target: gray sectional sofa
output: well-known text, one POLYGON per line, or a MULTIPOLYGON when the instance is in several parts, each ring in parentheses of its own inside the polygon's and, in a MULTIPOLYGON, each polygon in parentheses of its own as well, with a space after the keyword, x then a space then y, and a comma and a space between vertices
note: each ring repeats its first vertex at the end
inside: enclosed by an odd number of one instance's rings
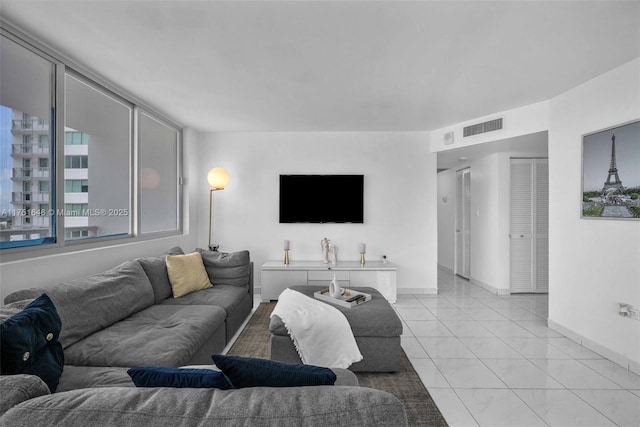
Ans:
MULTIPOLYGON (((63 347, 66 365, 91 367, 129 367, 139 365, 175 367, 198 364, 211 364, 210 355, 221 352, 251 311, 253 304, 253 275, 248 250, 231 254, 202 251, 204 264, 215 286, 174 299, 163 256, 131 260, 105 272, 55 285, 16 291, 5 298, 5 304, 36 298, 45 292, 55 305, 63 324, 59 340, 63 347), (235 280, 229 279, 227 270, 232 270, 235 280)), ((183 254, 180 248, 171 248, 166 255, 183 254)))
MULTIPOLYGON (((174 299, 163 256, 131 260, 103 273, 50 286, 21 290, 8 295, 0 312, 0 322, 21 310, 29 301, 46 293, 55 306, 63 325, 58 340, 64 350, 64 367, 54 394, 38 376, 18 374, 0 376, 0 426, 54 425, 75 426, 149 425, 155 426, 230 425, 405 425, 406 419, 402 404, 394 396, 381 391, 358 387, 355 375, 346 370, 334 370, 338 378, 335 386, 275 387, 255 387, 229 390, 188 388, 136 388, 127 374, 128 367, 143 366, 178 367, 188 365, 212 365, 211 355, 220 353, 251 312, 253 304, 253 267, 247 251, 228 254, 198 250, 201 254, 207 274, 214 286, 174 299)), ((165 254, 182 254, 181 248, 173 248, 165 254)))

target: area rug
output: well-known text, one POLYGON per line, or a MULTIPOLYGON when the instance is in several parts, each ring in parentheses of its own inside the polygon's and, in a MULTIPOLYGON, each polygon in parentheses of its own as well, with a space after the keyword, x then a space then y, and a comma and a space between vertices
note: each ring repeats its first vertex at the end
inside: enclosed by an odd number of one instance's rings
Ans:
MULTIPOLYGON (((435 404, 406 355, 402 352, 401 370, 396 373, 355 373, 361 386, 386 391, 394 395, 403 402, 410 426, 447 426, 446 421, 435 404)), ((253 315, 227 354, 264 358, 270 358, 270 340, 269 325, 270 315, 276 303, 260 303, 253 315)))

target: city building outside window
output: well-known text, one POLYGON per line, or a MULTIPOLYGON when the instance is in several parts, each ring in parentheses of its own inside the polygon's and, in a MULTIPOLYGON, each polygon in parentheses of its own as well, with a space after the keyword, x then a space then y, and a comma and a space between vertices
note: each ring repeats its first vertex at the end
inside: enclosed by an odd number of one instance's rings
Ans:
POLYGON ((180 160, 182 130, 143 107, 128 101, 123 93, 117 93, 68 68, 65 59, 32 41, 24 42, 22 36, 3 30, 1 35, 0 70, 3 79, 0 88, 0 199, 0 250, 16 250, 29 256, 30 247, 63 247, 66 241, 107 237, 111 239, 128 238, 143 234, 176 234, 182 230, 180 210, 181 201, 180 160), (63 80, 64 104, 57 98, 54 83, 63 80), (56 144, 55 123, 62 130, 63 145, 56 144), (133 199, 138 184, 138 199, 133 199), (134 134, 134 124, 137 120, 138 128, 134 134), (56 188, 55 182, 63 183, 56 188))

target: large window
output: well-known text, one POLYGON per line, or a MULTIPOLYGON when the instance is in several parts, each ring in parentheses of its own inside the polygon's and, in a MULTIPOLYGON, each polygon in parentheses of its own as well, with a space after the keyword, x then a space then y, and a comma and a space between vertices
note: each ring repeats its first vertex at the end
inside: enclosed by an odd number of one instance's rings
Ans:
POLYGON ((125 101, 86 80, 70 74, 65 74, 65 134, 71 134, 71 140, 86 140, 86 144, 65 144, 65 153, 74 146, 86 153, 65 156, 65 168, 84 169, 73 177, 92 181, 91 189, 85 194, 86 200, 80 200, 65 192, 64 204, 81 202, 89 208, 83 210, 87 215, 75 215, 71 218, 65 218, 65 228, 69 228, 91 230, 93 237, 131 234, 132 223, 131 216, 131 186, 132 120, 133 106, 125 101))
POLYGON ((139 116, 140 174, 140 228, 142 233, 172 230, 177 230, 179 226, 178 185, 178 158, 180 139, 180 133, 174 128, 143 112, 139 116))
POLYGON ((53 89, 55 66, 50 60, 25 48, 16 42, 3 36, 0 40, 0 206, 0 248, 7 248, 55 242, 55 231, 48 211, 39 216, 39 222, 32 221, 34 210, 31 201, 42 201, 47 202, 52 199, 49 191, 51 179, 50 166, 52 131, 51 121, 54 102, 53 89))
POLYGON ((24 36, 0 28, 0 249, 29 255, 25 246, 60 247, 83 241, 92 243, 134 237, 144 234, 146 239, 157 235, 174 234, 181 231, 181 196, 180 173, 181 129, 153 113, 147 108, 131 102, 127 94, 76 71, 61 58, 31 40, 23 44, 24 36))

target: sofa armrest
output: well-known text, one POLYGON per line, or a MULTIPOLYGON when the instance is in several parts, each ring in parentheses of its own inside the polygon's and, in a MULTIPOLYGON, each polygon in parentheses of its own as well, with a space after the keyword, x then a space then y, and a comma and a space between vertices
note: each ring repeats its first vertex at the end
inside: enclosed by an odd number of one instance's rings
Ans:
POLYGON ((4 375, 0 376, 0 416, 14 406, 30 399, 41 396, 50 394, 49 388, 44 381, 35 375, 20 374, 14 375, 4 375))
POLYGON ((339 386, 359 386, 359 382, 356 375, 351 371, 347 369, 337 368, 331 368, 336 375, 336 381, 334 385, 339 386))

